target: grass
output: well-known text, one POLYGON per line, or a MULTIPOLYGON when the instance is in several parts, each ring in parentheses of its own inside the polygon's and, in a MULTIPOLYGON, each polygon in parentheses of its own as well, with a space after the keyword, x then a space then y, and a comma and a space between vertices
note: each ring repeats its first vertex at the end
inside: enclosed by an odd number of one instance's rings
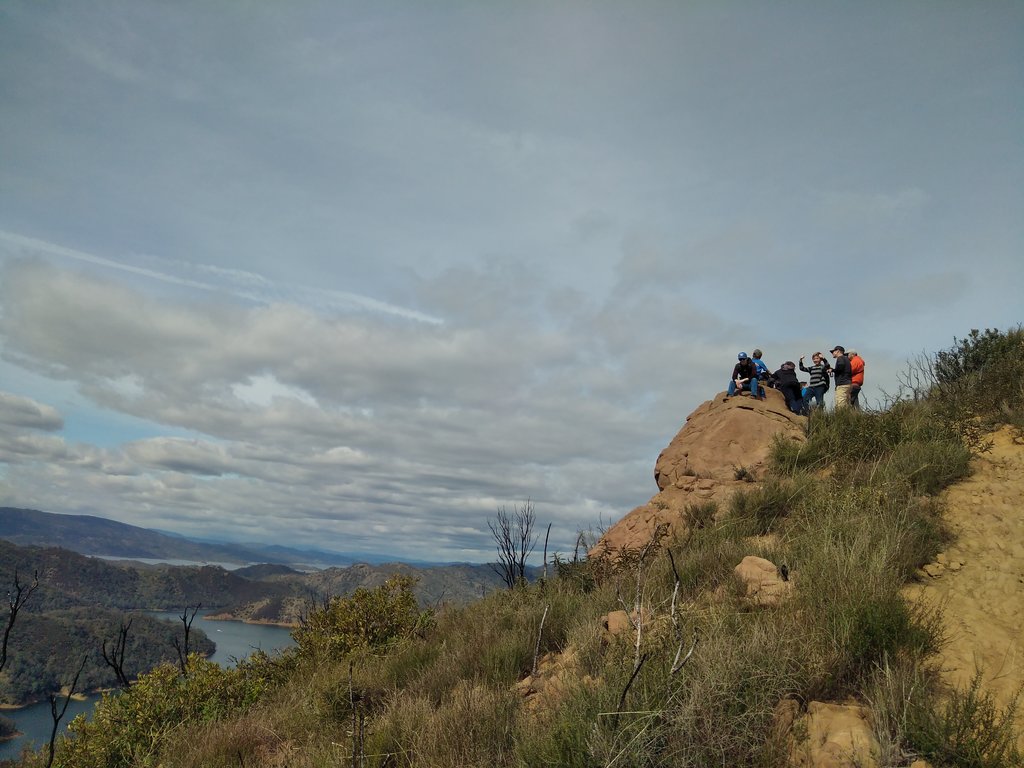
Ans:
MULTIPOLYGON (((710 503, 686 507, 684 538, 664 537, 659 546, 609 559, 557 561, 552 579, 488 596, 464 608, 445 607, 427 624, 407 622, 383 645, 361 643, 345 653, 323 652, 317 639, 270 664, 260 699, 241 709, 169 725, 143 763, 178 768, 201 766, 520 766, 777 766, 784 763, 779 739, 773 736, 773 712, 781 700, 854 699, 871 704, 886 765, 906 765, 908 756, 925 756, 936 766, 1018 766, 1012 708, 999 710, 977 680, 967 690, 944 693, 929 660, 942 642, 939 617, 906 603, 900 587, 948 542, 937 493, 967 473, 977 424, 1023 423, 1018 389, 1023 378, 1020 328, 1003 337, 971 337, 914 379, 915 387, 883 412, 815 412, 804 444, 778 441, 758 486, 748 469, 735 467, 736 478, 753 481, 721 509, 710 503), (732 569, 748 553, 787 565, 795 588, 791 598, 771 610, 751 608, 740 596, 732 569), (536 655, 571 650, 572 662, 551 690, 527 706, 514 686, 531 673, 536 655), (629 631, 610 639, 600 631, 600 616, 613 610, 638 608, 640 617, 629 631), (1013 360, 991 359, 992 350, 1016 355, 1013 360), (677 660, 692 646, 692 656, 673 672, 677 660), (1005 383, 992 372, 1015 372, 1005 383)), ((91 753, 87 742, 59 751, 56 766, 90 768, 116 764, 75 758, 91 753)))

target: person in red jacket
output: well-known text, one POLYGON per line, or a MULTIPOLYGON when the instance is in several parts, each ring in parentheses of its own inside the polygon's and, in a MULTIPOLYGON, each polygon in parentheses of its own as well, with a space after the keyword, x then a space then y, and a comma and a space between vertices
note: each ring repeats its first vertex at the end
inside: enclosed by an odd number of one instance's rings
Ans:
POLYGON ((850 364, 851 374, 850 405, 855 408, 860 408, 858 397, 864 381, 864 371, 865 365, 864 361, 859 355, 856 350, 850 349, 847 354, 850 364))

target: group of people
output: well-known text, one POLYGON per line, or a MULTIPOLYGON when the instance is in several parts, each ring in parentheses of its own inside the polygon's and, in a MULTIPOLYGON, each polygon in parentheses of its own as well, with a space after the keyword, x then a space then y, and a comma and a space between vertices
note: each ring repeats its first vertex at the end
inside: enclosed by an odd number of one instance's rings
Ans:
POLYGON ((726 399, 747 389, 754 398, 765 399, 765 386, 775 388, 784 395, 788 408, 795 413, 807 415, 814 402, 820 409, 825 406, 824 396, 833 381, 835 385, 835 409, 860 408, 859 397, 864 381, 864 361, 854 349, 847 351, 842 345, 836 345, 830 352, 836 365, 830 365, 821 352, 813 352, 810 368, 804 365, 804 356, 799 357, 799 369, 808 374, 808 381, 801 383, 796 373, 796 365, 791 361, 784 362, 780 368, 772 374, 762 359, 762 351, 756 348, 749 357, 746 352, 740 352, 728 386, 726 399))

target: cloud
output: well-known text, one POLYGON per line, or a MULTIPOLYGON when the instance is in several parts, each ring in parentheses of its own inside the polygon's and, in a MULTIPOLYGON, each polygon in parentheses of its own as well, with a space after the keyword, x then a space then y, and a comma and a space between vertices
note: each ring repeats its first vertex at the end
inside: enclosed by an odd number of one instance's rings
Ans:
POLYGON ((46 444, 20 437, 8 444, 9 457, 23 464, 38 460, 8 491, 80 511, 102 509, 130 522, 177 519, 177 530, 219 529, 228 536, 258 524, 267 536, 301 534, 322 545, 325 536, 358 537, 364 548, 416 553, 417 541, 431 532, 440 557, 487 557, 486 518, 497 506, 530 497, 558 512, 567 542, 596 506, 631 502, 626 476, 648 476, 631 464, 646 442, 643 371, 610 369, 603 358, 609 343, 624 346, 630 322, 596 314, 587 303, 561 318, 542 311, 550 300, 537 275, 523 269, 451 270, 420 286, 423 303, 445 318, 444 324, 423 323, 390 315, 326 315, 293 305, 182 301, 144 293, 128 285, 23 260, 7 267, 0 294, 4 309, 0 324, 6 356, 26 368, 72 381, 86 399, 105 409, 197 434, 197 438, 154 437, 91 453, 92 468, 58 437, 46 444), (604 497, 599 503, 586 486, 584 467, 619 482, 600 486, 604 497), (216 524, 200 510, 217 511, 216 524))
POLYGON ((414 310, 389 304, 369 297, 342 291, 317 289, 272 282, 263 276, 249 271, 170 261, 151 256, 144 259, 162 268, 145 267, 108 258, 10 232, 0 230, 0 246, 15 255, 30 256, 44 255, 84 263, 178 287, 196 290, 212 294, 222 294, 263 304, 289 298, 310 307, 338 311, 360 310, 393 315, 432 324, 440 323, 439 319, 414 310), (208 279, 199 280, 186 276, 195 273, 208 279), (185 276, 177 275, 173 271, 182 272, 185 276))
POLYGON ((55 408, 38 402, 30 398, 20 396, 10 393, 0 391, 0 424, 51 431, 62 429, 65 424, 60 414, 55 408))

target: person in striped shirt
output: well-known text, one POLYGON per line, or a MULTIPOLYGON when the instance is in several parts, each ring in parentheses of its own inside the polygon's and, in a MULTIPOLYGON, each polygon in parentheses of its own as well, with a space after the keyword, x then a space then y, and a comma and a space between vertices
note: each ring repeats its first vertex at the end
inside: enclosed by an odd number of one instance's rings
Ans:
POLYGON ((805 411, 809 409, 813 398, 817 403, 818 407, 824 408, 825 404, 824 396, 829 386, 828 378, 831 367, 824 358, 821 352, 814 352, 812 356, 812 364, 810 368, 804 366, 804 356, 800 356, 799 363, 800 370, 810 374, 807 390, 803 405, 805 411))

